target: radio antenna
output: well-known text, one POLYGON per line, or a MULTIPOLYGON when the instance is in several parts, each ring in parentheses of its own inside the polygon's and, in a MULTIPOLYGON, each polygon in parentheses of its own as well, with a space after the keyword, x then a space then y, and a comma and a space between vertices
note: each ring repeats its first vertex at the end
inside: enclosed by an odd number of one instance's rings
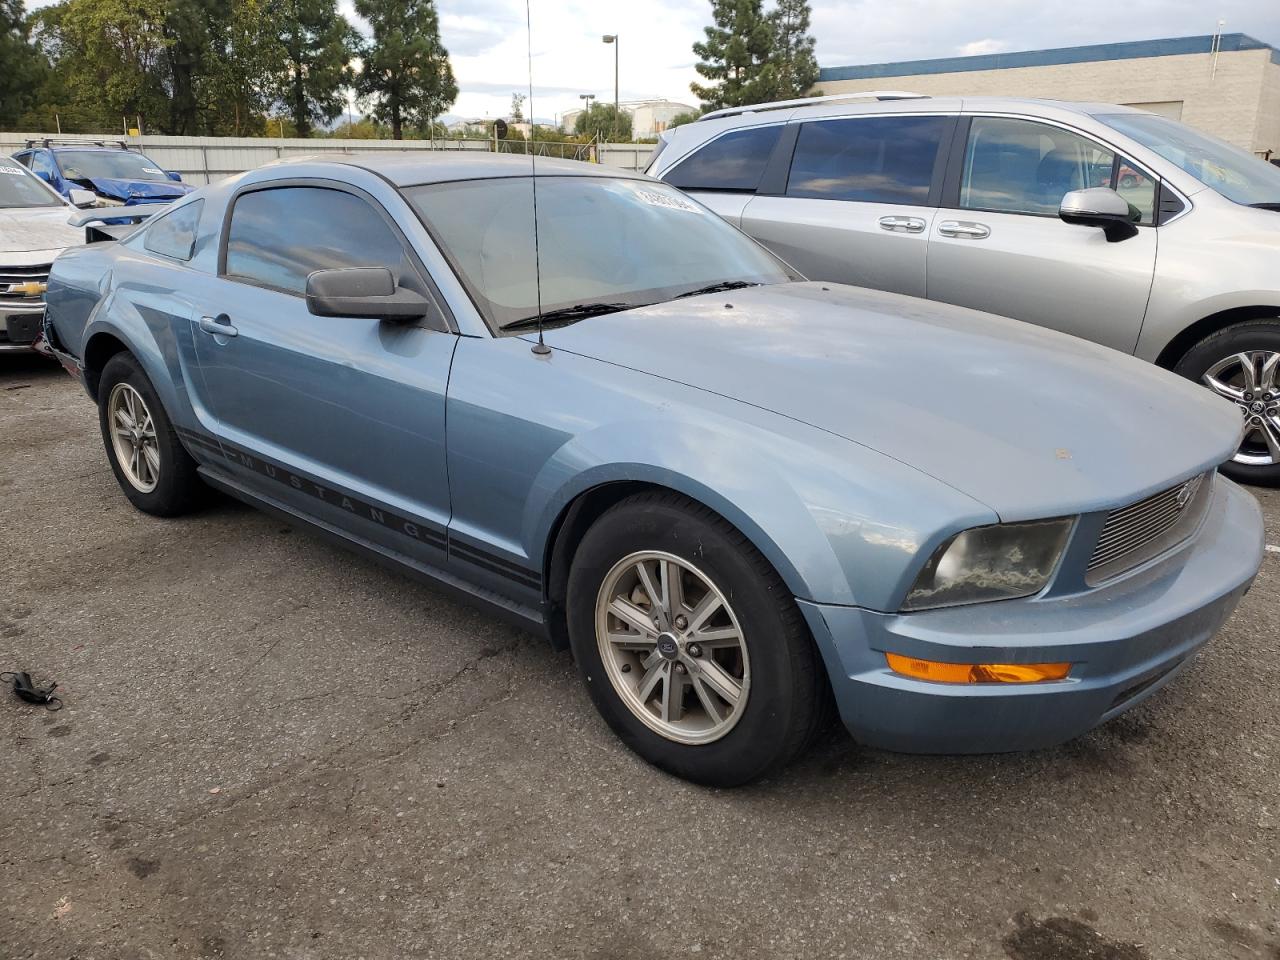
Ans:
POLYGON ((535 284, 537 304, 537 326, 538 340, 531 350, 535 355, 544 356, 551 354, 550 348, 545 344, 543 328, 540 274, 540 259, 537 206, 536 148, 532 137, 536 134, 536 125, 533 95, 533 80, 531 26, 531 0, 526 0, 527 53, 528 69, 528 113, 530 128, 530 138, 527 142, 527 148, 530 152, 533 218, 533 233, 535 260, 535 284))

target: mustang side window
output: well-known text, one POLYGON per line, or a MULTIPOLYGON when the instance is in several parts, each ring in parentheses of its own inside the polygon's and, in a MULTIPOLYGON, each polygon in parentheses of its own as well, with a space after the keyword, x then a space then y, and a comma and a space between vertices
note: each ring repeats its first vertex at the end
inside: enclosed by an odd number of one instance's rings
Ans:
POLYGON ((801 124, 785 195, 793 197, 923 205, 927 203, 935 165, 948 122, 942 117, 900 116, 814 121, 801 124))
POLYGON ((967 209, 1056 217, 1064 194, 1089 187, 1111 187, 1129 202, 1135 222, 1151 224, 1154 205, 1155 182, 1101 143, 1052 125, 1012 118, 974 117, 970 127, 960 188, 960 206, 967 209))
POLYGON ((770 156, 781 132, 781 124, 732 131, 713 140, 679 163, 662 178, 671 184, 683 190, 710 190, 754 193, 762 178, 770 156))
POLYGON ((224 276, 295 294, 304 293, 308 274, 317 270, 354 267, 387 267, 398 281, 417 288, 418 283, 400 239, 383 218, 364 199, 343 191, 311 186, 289 186, 247 192, 235 199, 227 236, 224 276))
POLYGON ((165 214, 151 222, 145 229, 143 245, 148 251, 181 261, 189 261, 193 255, 197 229, 203 206, 203 200, 197 200, 165 214))

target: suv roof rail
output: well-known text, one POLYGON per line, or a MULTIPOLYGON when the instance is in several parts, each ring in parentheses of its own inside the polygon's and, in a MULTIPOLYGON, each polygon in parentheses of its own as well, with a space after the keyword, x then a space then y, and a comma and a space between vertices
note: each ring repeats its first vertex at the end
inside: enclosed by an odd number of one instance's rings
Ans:
POLYGON ((46 148, 55 145, 74 145, 103 147, 116 146, 127 151, 130 146, 123 140, 113 140, 66 138, 46 138, 26 139, 25 148, 29 149, 38 145, 46 148))
POLYGON ((885 101, 911 99, 927 99, 928 95, 904 91, 888 90, 872 90, 785 100, 726 108, 709 112, 699 117, 698 121, 734 116, 749 113, 846 101, 867 100, 885 101))

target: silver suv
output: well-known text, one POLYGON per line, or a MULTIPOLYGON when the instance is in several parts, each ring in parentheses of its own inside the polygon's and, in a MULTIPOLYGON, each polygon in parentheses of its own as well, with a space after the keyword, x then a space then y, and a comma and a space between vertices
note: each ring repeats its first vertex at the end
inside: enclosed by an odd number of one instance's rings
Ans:
MULTIPOLYGON (((1247 482, 1280 484, 1280 168, 1169 119, 1122 106, 997 98, 935 98, 889 91, 790 101, 717 111, 664 134, 646 171, 688 192, 770 248, 811 279, 837 281, 971 307, 1061 330, 1138 356, 1204 383, 1239 406, 1245 421, 1240 449, 1225 471, 1247 482)), ((1152 442, 1178 427, 1156 409, 1116 413, 1150 417, 1152 442)))

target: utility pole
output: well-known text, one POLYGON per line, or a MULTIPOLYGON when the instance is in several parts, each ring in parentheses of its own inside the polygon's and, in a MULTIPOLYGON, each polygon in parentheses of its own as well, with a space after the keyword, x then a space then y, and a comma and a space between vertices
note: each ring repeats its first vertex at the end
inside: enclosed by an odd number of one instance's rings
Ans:
POLYGON ((615 122, 617 121, 619 105, 619 53, 620 47, 619 34, 603 35, 602 40, 605 44, 613 44, 615 52, 615 122))

